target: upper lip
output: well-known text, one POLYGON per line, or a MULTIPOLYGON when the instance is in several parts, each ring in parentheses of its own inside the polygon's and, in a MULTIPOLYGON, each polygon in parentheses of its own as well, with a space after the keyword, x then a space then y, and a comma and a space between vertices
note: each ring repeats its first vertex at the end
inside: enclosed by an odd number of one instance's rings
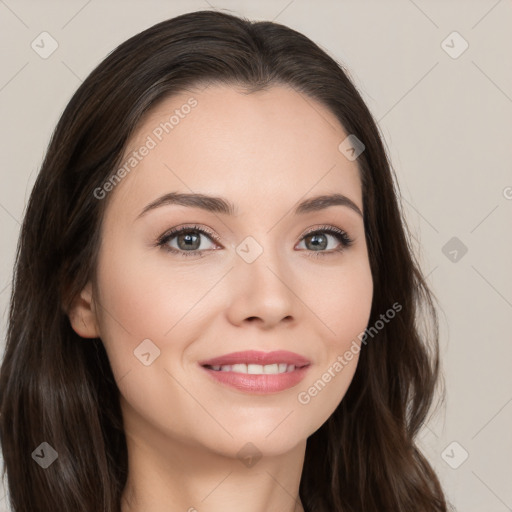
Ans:
POLYGON ((252 364, 267 365, 279 363, 284 363, 298 367, 310 365, 310 361, 301 355, 288 351, 283 350, 268 352, 264 352, 251 350, 249 351, 243 351, 235 352, 199 362, 202 366, 230 365, 243 363, 248 364, 252 364))

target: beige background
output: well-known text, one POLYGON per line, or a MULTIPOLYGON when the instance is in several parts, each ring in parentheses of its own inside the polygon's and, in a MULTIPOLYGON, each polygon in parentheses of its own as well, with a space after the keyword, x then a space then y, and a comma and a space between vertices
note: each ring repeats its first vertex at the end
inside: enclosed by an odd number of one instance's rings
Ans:
MULTIPOLYGON (((117 44, 157 22, 182 13, 202 9, 226 9, 252 18, 278 21, 306 34, 346 67, 378 121, 398 177, 406 213, 425 274, 441 304, 441 340, 447 397, 445 405, 423 430, 419 440, 458 512, 512 512, 512 359, 511 328, 512 306, 512 2, 508 0, 452 1, 403 0, 389 1, 318 1, 294 0, 266 1, 218 0, 204 1, 34 1, 0 0, 1 65, 0 70, 0 138, 2 142, 0 209, 1 243, 0 267, 1 347, 3 352, 11 275, 17 238, 24 208, 52 131, 62 111, 81 81, 117 44), (59 43, 56 51, 45 60, 31 48, 31 44, 45 30, 59 43), (464 40, 470 45, 458 58, 452 58, 463 49, 464 40), (461 244, 468 248, 462 256, 461 244)), ((0 490, 0 512, 6 511, 4 491, 0 490)), ((25 463, 32 463, 30 452, 25 463)))

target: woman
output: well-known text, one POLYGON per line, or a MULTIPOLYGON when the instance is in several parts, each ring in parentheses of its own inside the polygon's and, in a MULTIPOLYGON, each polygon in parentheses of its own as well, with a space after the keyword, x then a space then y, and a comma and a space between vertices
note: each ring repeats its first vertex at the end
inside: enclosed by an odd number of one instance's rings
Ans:
POLYGON ((30 198, 20 235, 5 354, 0 374, 1 439, 11 502, 15 511, 232 511, 444 511, 448 508, 437 476, 414 442, 430 408, 438 376, 437 318, 433 300, 410 247, 386 153, 371 114, 341 67, 305 36, 274 22, 252 22, 223 13, 206 11, 187 14, 159 23, 121 44, 87 78, 70 101, 57 126, 30 198), (419 312, 426 313, 431 328, 419 332, 419 312))

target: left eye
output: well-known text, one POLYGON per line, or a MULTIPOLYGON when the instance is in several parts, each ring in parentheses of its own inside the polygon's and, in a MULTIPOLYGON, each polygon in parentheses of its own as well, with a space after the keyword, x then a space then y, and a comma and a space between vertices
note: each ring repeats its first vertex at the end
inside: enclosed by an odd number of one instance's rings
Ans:
POLYGON ((340 250, 340 249, 336 247, 340 243, 343 247, 348 246, 351 242, 345 234, 326 230, 318 231, 308 234, 302 238, 301 242, 307 247, 308 244, 313 247, 311 251, 317 251, 340 250), (337 240, 338 244, 334 243, 333 246, 329 247, 329 238, 337 240))

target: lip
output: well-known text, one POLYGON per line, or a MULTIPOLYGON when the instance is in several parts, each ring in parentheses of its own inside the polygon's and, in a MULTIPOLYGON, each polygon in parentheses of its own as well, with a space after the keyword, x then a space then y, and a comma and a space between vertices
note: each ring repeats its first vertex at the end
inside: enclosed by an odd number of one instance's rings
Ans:
POLYGON ((200 362, 200 366, 214 381, 248 393, 263 394, 276 393, 293 387, 303 380, 310 367, 310 361, 296 353, 285 351, 264 352, 256 351, 242 351, 228 354, 200 362), (256 364, 264 365, 280 363, 285 363, 296 366, 294 371, 278 374, 248 374, 230 371, 214 370, 208 366, 221 365, 219 366, 237 364, 237 363, 256 364))
POLYGON ((301 355, 288 351, 283 350, 268 352, 264 352, 251 350, 245 351, 235 352, 199 362, 200 366, 229 365, 241 363, 267 365, 278 363, 285 363, 299 367, 303 367, 309 365, 310 361, 301 355))

